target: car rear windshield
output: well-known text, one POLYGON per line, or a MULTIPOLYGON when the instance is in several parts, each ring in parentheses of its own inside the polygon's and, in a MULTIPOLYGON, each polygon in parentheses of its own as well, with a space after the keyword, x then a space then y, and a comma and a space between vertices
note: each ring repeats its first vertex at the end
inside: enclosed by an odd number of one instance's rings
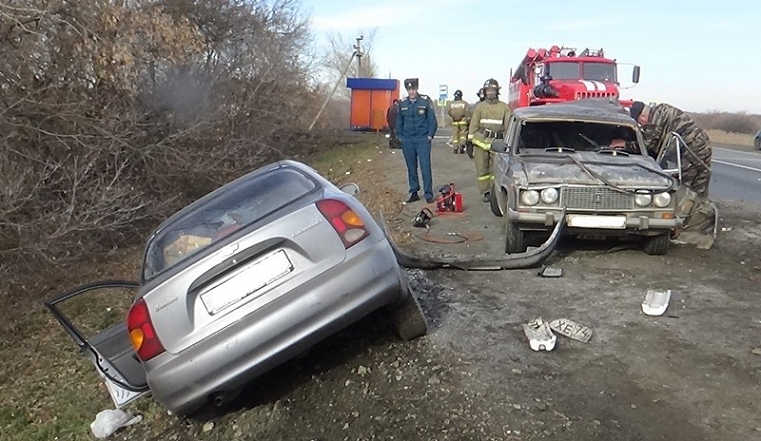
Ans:
POLYGON ((282 167, 231 184, 194 203, 180 216, 160 228, 147 245, 142 279, 148 280, 189 257, 217 243, 236 231, 265 217, 315 189, 318 183, 298 170, 287 167, 282 167))

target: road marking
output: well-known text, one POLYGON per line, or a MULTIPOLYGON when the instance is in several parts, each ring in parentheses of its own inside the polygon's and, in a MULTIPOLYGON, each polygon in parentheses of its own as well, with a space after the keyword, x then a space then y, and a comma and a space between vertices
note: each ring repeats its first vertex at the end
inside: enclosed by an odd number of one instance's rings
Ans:
POLYGON ((712 163, 716 163, 740 168, 761 173, 761 169, 733 163, 717 160, 712 160, 712 163))
POLYGON ((750 152, 739 150, 730 149, 718 147, 714 147, 713 150, 718 150, 729 153, 739 153, 753 156, 755 158, 760 158, 761 156, 758 152, 750 152))

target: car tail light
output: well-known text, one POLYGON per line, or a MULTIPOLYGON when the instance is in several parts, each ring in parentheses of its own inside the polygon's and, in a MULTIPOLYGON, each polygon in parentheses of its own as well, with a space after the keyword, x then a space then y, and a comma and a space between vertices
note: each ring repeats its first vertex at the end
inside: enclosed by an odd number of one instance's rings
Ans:
POLYGON ((142 361, 147 361, 165 351, 165 350, 157 335, 151 321, 150 314, 145 300, 141 298, 131 308, 128 315, 128 328, 130 339, 135 350, 142 361))
POLYGON ((341 201, 330 199, 325 199, 316 203, 318 209, 329 221, 341 239, 344 245, 347 249, 360 241, 369 235, 364 222, 360 215, 351 209, 348 205, 341 201))

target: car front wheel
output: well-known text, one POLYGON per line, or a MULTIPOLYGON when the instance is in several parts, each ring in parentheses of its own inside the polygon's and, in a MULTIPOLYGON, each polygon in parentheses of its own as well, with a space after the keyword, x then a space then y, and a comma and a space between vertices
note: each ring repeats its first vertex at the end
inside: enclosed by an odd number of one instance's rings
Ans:
POLYGON ((509 254, 516 253, 524 253, 527 249, 527 245, 525 244, 524 233, 510 220, 508 216, 505 216, 504 226, 506 242, 505 245, 505 252, 509 254))
POLYGON ((495 216, 502 217, 503 215, 500 209, 497 197, 497 191, 500 191, 495 187, 493 187, 491 192, 490 195, 490 207, 492 212, 495 216))
POLYGON ((649 255, 663 255, 667 254, 670 244, 670 232, 666 232, 655 236, 650 236, 645 238, 644 248, 644 252, 649 255))

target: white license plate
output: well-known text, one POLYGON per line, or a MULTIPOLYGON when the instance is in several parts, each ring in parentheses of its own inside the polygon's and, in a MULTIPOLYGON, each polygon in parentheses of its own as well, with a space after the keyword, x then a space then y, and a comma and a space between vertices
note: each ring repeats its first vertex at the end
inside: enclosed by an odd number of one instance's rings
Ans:
POLYGON ((626 216, 600 216, 586 215, 568 214, 566 219, 568 227, 587 228, 618 229, 625 229, 626 223, 626 216))
POLYGON ((283 249, 251 263, 247 268, 225 281, 211 288, 199 296, 208 312, 212 315, 254 293, 258 291, 294 270, 294 267, 283 249))

